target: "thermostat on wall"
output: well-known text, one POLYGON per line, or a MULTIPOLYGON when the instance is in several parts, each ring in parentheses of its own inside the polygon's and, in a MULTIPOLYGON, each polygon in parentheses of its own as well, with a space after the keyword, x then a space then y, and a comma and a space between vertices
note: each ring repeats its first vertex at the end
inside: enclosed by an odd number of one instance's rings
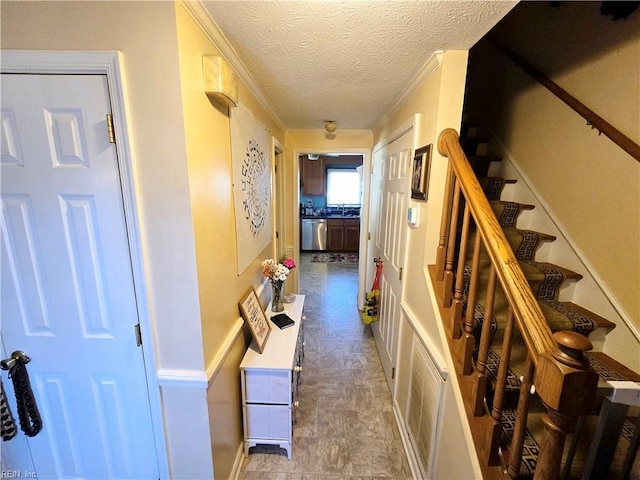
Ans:
POLYGON ((411 228, 416 228, 418 227, 419 219, 419 205, 413 205, 408 208, 407 216, 407 220, 408 224, 411 228))

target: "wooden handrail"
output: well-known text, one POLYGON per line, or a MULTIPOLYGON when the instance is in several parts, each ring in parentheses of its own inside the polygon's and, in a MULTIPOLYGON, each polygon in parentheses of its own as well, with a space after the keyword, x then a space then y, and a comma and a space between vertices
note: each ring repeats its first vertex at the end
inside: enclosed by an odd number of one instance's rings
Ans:
POLYGON ((453 129, 445 129, 440 135, 438 141, 438 149, 441 154, 449 158, 479 231, 485 240, 487 253, 496 269, 496 273, 510 305, 512 305, 517 323, 534 364, 538 364, 539 356, 544 353, 553 351, 556 345, 551 331, 540 307, 534 296, 503 231, 495 216, 487 199, 460 145, 457 132, 453 129))
POLYGON ((638 161, 640 161, 640 146, 581 102, 543 74, 522 58, 496 41, 492 40, 493 45, 527 73, 584 118, 589 126, 606 136, 626 152, 638 161))

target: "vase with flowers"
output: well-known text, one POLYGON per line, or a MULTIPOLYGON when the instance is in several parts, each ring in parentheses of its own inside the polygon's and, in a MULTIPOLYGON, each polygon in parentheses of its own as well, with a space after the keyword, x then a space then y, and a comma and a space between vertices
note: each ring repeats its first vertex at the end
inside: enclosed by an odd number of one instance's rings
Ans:
POLYGON ((282 288, 285 281, 291 270, 295 268, 296 266, 294 261, 283 254, 276 262, 274 259, 267 259, 262 262, 263 271, 263 275, 270 280, 272 287, 272 299, 271 310, 274 312, 280 312, 284 311, 283 296, 282 288))

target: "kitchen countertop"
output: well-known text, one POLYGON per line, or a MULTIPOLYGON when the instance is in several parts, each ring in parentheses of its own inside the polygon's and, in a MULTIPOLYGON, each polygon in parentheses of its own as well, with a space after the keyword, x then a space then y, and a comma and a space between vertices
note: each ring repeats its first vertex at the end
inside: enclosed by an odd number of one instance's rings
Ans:
POLYGON ((315 216, 301 215, 300 218, 303 219, 358 219, 361 217, 358 215, 319 215, 315 216))

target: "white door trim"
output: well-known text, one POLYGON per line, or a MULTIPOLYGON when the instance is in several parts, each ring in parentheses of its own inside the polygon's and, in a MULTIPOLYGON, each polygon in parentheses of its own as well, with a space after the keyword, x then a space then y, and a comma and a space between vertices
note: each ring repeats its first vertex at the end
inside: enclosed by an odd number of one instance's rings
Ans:
POLYGON ((160 478, 169 478, 169 473, 163 417, 155 354, 155 344, 148 305, 146 277, 144 271, 138 212, 136 202, 133 173, 130 130, 127 121, 128 116, 126 84, 121 53, 116 51, 54 51, 2 50, 1 73, 44 74, 97 74, 106 75, 115 130, 117 157, 119 167, 128 239, 137 307, 144 349, 145 369, 160 478))

